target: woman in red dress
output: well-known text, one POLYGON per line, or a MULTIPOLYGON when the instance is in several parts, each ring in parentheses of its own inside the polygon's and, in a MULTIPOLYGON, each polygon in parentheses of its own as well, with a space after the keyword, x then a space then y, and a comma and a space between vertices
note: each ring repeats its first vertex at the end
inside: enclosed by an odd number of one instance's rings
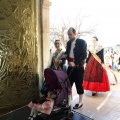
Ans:
POLYGON ((104 50, 102 46, 100 45, 98 45, 98 39, 97 37, 93 37, 93 46, 91 46, 91 48, 89 50, 89 54, 87 60, 87 64, 85 70, 83 82, 83 85, 85 90, 89 90, 92 91, 92 96, 95 96, 97 92, 105 92, 110 90, 110 86, 107 73, 104 67, 104 50))

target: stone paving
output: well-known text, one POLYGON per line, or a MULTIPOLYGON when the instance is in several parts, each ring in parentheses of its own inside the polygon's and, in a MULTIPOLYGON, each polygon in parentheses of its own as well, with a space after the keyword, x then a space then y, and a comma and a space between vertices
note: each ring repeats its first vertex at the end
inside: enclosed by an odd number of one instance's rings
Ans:
MULTIPOLYGON (((80 113, 82 113, 82 114, 94 119, 95 120, 120 120, 120 72, 115 71, 116 77, 117 75, 118 83, 119 84, 114 85, 110 85, 110 89, 112 89, 108 92, 103 93, 99 93, 95 96, 92 96, 91 92, 89 91, 85 91, 85 93, 83 97, 83 107, 77 110, 76 111, 80 113)), ((71 101, 72 107, 78 100, 78 96, 76 92, 75 86, 74 85, 72 90, 73 92, 73 98, 72 103, 71 101)))

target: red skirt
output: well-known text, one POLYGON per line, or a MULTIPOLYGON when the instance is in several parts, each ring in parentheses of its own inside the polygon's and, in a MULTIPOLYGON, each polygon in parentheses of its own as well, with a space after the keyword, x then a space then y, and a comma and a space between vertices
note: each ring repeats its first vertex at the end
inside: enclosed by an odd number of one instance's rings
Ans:
POLYGON ((103 92, 110 91, 110 86, 108 76, 106 71, 98 61, 92 56, 91 56, 89 60, 85 69, 85 71, 83 81, 83 86, 85 90, 88 90, 96 92, 103 92))

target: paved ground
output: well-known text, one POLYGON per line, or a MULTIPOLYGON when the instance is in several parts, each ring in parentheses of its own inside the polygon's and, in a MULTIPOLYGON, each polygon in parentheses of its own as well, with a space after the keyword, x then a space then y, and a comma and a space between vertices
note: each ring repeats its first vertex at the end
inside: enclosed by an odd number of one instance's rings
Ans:
MULTIPOLYGON (((120 120, 120 72, 115 72, 116 75, 118 80, 118 84, 114 85, 111 85, 110 88, 111 88, 110 92, 103 93, 99 93, 95 96, 92 96, 90 91, 85 91, 85 93, 83 97, 83 107, 77 110, 76 111, 95 120, 120 120)), ((16 118, 19 120, 20 118, 20 120, 25 120, 24 118, 29 116, 30 110, 27 109, 29 108, 25 108, 25 109, 20 111, 19 114, 21 111, 21 117, 16 118), (23 112, 23 116, 22 114, 23 112), (27 114, 24 114, 25 113, 27 114), (22 119, 21 118, 22 116, 22 119)), ((17 112, 13 114, 11 112, 10 116, 6 116, 6 119, 5 117, 1 118, 0 119, 1 120, 16 120, 15 116, 18 116, 18 114, 17 112)), ((78 100, 78 96, 76 92, 75 86, 73 86, 73 94, 72 107, 78 100)))
MULTIPOLYGON (((85 91, 85 93, 83 99, 83 107, 77 110, 77 112, 79 112, 89 117, 94 119, 95 120, 120 120, 120 72, 115 72, 116 75, 118 80, 118 84, 116 85, 110 85, 110 90, 111 88, 110 92, 103 93, 99 93, 95 96, 91 96, 91 92, 89 91, 85 91)), ((78 97, 76 91, 75 86, 73 86, 73 95, 72 106, 78 101, 78 97)))

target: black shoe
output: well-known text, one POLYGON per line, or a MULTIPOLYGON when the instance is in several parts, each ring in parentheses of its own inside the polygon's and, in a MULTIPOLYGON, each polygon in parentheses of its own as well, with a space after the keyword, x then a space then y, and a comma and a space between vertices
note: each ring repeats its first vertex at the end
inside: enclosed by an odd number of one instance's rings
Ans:
POLYGON ((92 92, 92 96, 96 96, 97 92, 92 92))
POLYGON ((82 107, 83 105, 84 104, 79 105, 81 104, 77 104, 72 108, 74 109, 78 109, 82 107))

